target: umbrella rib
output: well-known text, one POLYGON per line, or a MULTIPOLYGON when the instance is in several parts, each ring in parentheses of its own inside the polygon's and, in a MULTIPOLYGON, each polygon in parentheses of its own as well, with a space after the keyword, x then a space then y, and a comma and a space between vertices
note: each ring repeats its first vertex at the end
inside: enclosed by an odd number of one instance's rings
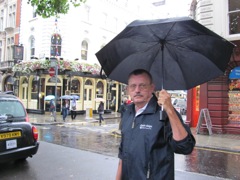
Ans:
MULTIPOLYGON (((161 45, 162 57, 162 89, 164 89, 164 47, 166 44, 166 39, 174 26, 175 26, 176 22, 174 23, 173 23, 171 27, 164 38, 165 39, 162 39, 156 35, 152 29, 148 26, 147 26, 149 30, 153 33, 154 36, 158 38, 161 45)), ((159 53, 160 48, 158 51, 159 53)))

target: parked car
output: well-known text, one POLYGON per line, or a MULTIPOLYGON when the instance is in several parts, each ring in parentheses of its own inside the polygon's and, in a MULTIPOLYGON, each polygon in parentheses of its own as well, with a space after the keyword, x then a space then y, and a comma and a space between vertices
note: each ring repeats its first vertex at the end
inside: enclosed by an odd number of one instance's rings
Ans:
POLYGON ((172 101, 172 103, 175 109, 182 115, 186 115, 187 109, 187 104, 186 99, 177 98, 173 98, 172 101))
POLYGON ((39 145, 38 138, 38 131, 36 127, 32 125, 29 121, 28 115, 24 106, 19 98, 13 95, 2 93, 0 93, 0 163, 5 162, 13 160, 24 160, 32 156, 37 153, 39 145))

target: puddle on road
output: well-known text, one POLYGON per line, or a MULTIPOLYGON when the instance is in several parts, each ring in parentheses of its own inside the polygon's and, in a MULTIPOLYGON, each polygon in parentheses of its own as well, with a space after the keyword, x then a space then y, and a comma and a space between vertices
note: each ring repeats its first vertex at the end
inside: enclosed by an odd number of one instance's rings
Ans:
MULTIPOLYGON (((93 126, 89 127, 85 126, 72 126, 74 127, 56 126, 52 125, 45 127, 38 127, 40 140, 56 144, 70 147, 78 149, 85 150, 111 156, 117 157, 120 140, 119 136, 112 135, 113 130, 119 129, 117 125, 106 124, 105 126, 93 126)), ((240 153, 237 154, 231 153, 218 152, 209 150, 204 150, 195 148, 191 155, 176 155, 175 162, 175 169, 179 170, 200 173, 220 177, 232 179, 240 179, 239 165, 240 159, 240 153)))

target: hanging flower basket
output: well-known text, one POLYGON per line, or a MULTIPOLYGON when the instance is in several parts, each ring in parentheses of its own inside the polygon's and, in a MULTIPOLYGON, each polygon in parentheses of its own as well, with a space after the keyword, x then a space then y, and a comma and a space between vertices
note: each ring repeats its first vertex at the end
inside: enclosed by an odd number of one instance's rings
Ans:
MULTIPOLYGON (((59 60, 58 63, 58 67, 59 71, 69 70, 75 72, 85 72, 96 75, 96 74, 100 74, 100 66, 97 64, 95 64, 81 63, 74 61, 63 60, 59 60)), ((48 70, 50 67, 50 60, 37 60, 33 61, 24 61, 17 64, 13 66, 12 71, 15 72, 20 72, 29 74, 37 70, 38 69, 44 69, 48 70)))

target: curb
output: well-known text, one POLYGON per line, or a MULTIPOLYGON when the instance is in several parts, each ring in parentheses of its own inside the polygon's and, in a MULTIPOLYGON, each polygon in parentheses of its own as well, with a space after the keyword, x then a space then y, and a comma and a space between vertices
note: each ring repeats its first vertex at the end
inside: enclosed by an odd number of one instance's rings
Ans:
MULTIPOLYGON (((51 123, 51 120, 46 120, 50 122, 31 122, 31 119, 30 122, 31 124, 40 126, 47 125, 55 125, 66 124, 70 123, 73 124, 75 123, 83 125, 86 124, 91 124, 97 122, 98 122, 99 118, 88 118, 90 119, 80 120, 73 121, 61 122, 54 122, 52 121, 51 123)), ((115 116, 111 117, 104 117, 104 119, 118 119, 122 117, 119 116, 115 117, 115 116)))
POLYGON ((207 149, 211 150, 215 151, 213 150, 218 151, 222 151, 227 152, 240 153, 240 150, 232 149, 221 147, 208 146, 204 146, 196 144, 195 147, 198 149, 207 149))

